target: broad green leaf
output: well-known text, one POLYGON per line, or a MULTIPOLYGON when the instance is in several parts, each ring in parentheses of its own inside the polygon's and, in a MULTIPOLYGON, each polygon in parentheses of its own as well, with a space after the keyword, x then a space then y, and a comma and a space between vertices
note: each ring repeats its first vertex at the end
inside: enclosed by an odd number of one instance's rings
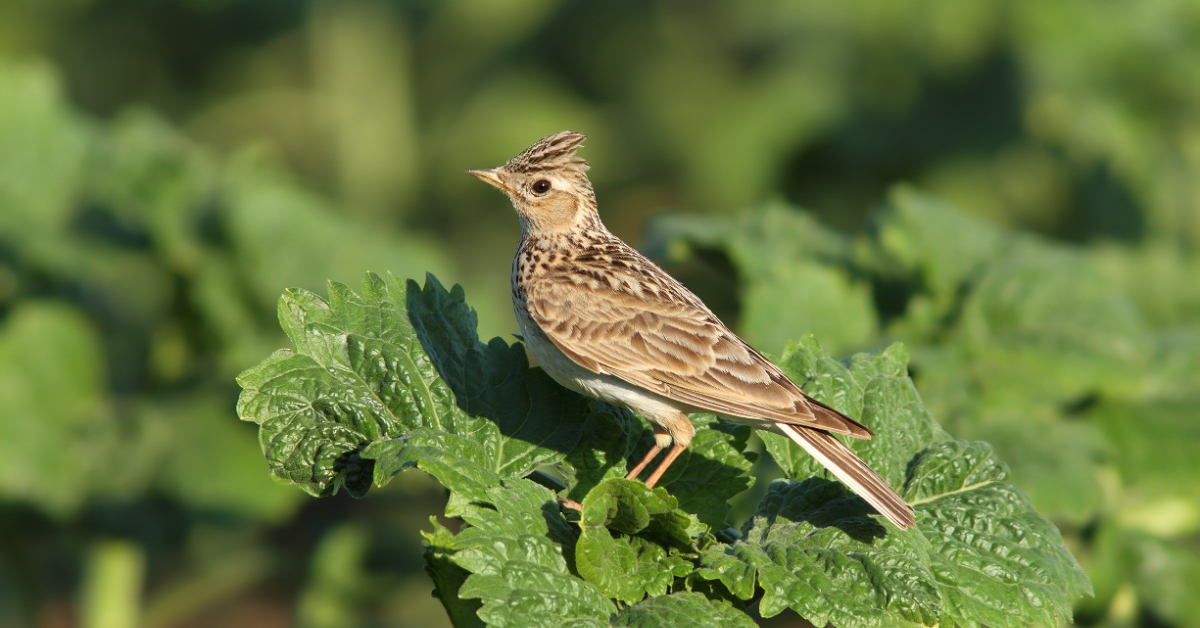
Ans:
POLYGON ((609 616, 616 611, 615 605, 599 590, 571 574, 557 547, 544 537, 523 534, 513 537, 489 536, 457 541, 461 548, 454 555, 454 561, 472 572, 459 591, 460 598, 478 599, 483 603, 477 615, 491 627, 531 628, 567 626, 578 628, 607 626, 609 616))
POLYGON ((76 199, 83 182, 88 151, 94 131, 68 108, 61 79, 48 62, 15 63, 5 60, 0 62, 0 138, 0 190, 0 237, 19 247, 43 245, 55 241, 74 215, 76 199))
POLYGON ((376 461, 374 469, 376 484, 382 484, 402 471, 415 466, 430 474, 451 492, 451 501, 447 506, 447 515, 460 516, 469 503, 486 501, 488 488, 500 485, 500 475, 479 465, 481 447, 471 438, 424 428, 419 428, 397 438, 377 440, 363 449, 361 454, 364 458, 376 461))
POLYGON ((910 272, 919 273, 922 282, 929 291, 937 316, 944 315, 953 306, 956 294, 993 260, 1011 245, 1002 230, 984 221, 961 213, 909 187, 900 186, 893 189, 889 197, 891 210, 884 214, 878 236, 881 250, 910 272))
MULTIPOLYGON (((445 434, 437 445, 483 468, 512 478, 526 475, 538 466, 561 460, 579 438, 586 400, 555 385, 539 370, 529 369, 520 346, 509 346, 497 339, 486 346, 475 338, 473 311, 465 305, 461 287, 449 293, 430 275, 425 288, 367 274, 361 296, 333 282, 328 302, 304 290, 290 290, 280 301, 280 319, 295 349, 282 351, 238 377, 244 389, 238 405, 240 417, 261 424, 260 438, 274 476, 314 494, 328 494, 341 485, 360 495, 372 481, 386 482, 390 473, 374 473, 373 460, 360 458, 358 451, 370 442, 401 437, 421 427, 445 434)), ((378 457, 401 450, 381 448, 371 454, 378 457)), ((407 465, 399 463, 382 466, 395 472, 407 465)))
POLYGON ((702 594, 685 592, 649 598, 639 603, 624 609, 612 620, 612 626, 623 626, 633 628, 656 628, 666 626, 677 628, 753 628, 754 622, 742 612, 723 602, 707 599, 702 594))
POLYGON ((917 511, 918 527, 930 544, 930 562, 943 596, 942 624, 1002 626, 1055 626, 1071 617, 1071 603, 1077 596, 1093 591, 1086 575, 1063 544, 1061 535, 1052 523, 1036 512, 1025 494, 1008 482, 1007 467, 994 459, 987 443, 945 440, 929 448, 913 463, 903 495, 917 511))
POLYGON ((572 574, 567 561, 574 535, 560 513, 556 499, 550 491, 527 480, 515 479, 487 489, 484 497, 469 504, 452 496, 452 503, 464 504, 459 513, 470 526, 454 537, 452 562, 470 573, 457 593, 461 598, 478 599, 483 603, 477 614, 490 626, 603 626, 615 609, 613 603, 597 588, 572 574))
POLYGON ((738 328, 740 333, 757 346, 778 346, 802 334, 814 334, 833 349, 857 348, 870 342, 877 332, 879 323, 869 286, 853 277, 846 269, 815 261, 805 261, 781 264, 768 275, 752 275, 742 293, 743 308, 738 328))
POLYGON ((788 441, 764 434, 769 449, 790 477, 810 479, 775 481, 743 531, 745 539, 730 546, 706 548, 698 575, 720 582, 740 599, 749 599, 754 589, 746 580, 756 578, 764 593, 759 610, 767 617, 790 607, 816 625, 885 626, 912 623, 926 625, 1053 626, 1070 616, 1073 599, 1090 591, 1090 585, 1051 522, 1036 513, 1028 499, 1008 481, 1007 468, 993 458, 986 444, 949 440, 927 413, 905 372, 907 353, 900 344, 874 355, 856 354, 847 365, 832 361, 810 338, 789 347, 782 362, 787 372, 815 397, 861 420, 878 432, 872 440, 851 444, 917 511, 917 528, 902 532, 884 524, 863 500, 838 483, 814 477, 821 467, 788 441))
POLYGON ((1193 255, 1189 256, 1173 242, 1149 242, 1137 247, 1106 244, 1089 247, 1086 254, 1094 269, 1108 281, 1118 286, 1137 306, 1140 314, 1151 326, 1167 328, 1200 320, 1200 283, 1194 280, 1200 273, 1200 257, 1193 255))
POLYGON ((789 607, 817 626, 829 623, 840 627, 900 625, 910 623, 933 625, 938 615, 940 596, 928 559, 929 544, 918 531, 886 529, 867 515, 868 507, 839 484, 813 478, 802 482, 783 480, 773 482, 759 509, 744 528, 745 538, 719 554, 711 547, 705 555, 705 577, 717 577, 736 594, 743 597, 748 590, 744 580, 755 570, 764 593, 759 609, 763 616, 770 617, 789 607))
POLYGON ((90 322, 74 309, 61 303, 26 301, 10 311, 0 324, 0 398, 4 399, 0 412, 0 494, 6 500, 28 502, 57 518, 76 514, 99 479, 93 476, 114 461, 108 459, 116 450, 118 432, 104 387, 104 371, 100 337, 90 322))
POLYGON ((867 515, 868 507, 841 485, 816 478, 800 482, 785 480, 775 482, 745 530, 745 540, 725 548, 711 547, 704 553, 701 577, 719 580, 738 596, 746 599, 751 591, 745 581, 756 575, 765 594, 759 608, 765 617, 789 607, 817 625, 829 622, 839 626, 887 626, 908 622, 926 625, 1053 626, 1070 617, 1073 598, 1092 589, 1052 523, 1034 512, 1029 500, 1007 481, 1006 469, 992 458, 985 444, 944 440, 923 452, 913 465, 903 494, 917 510, 918 528, 902 532, 886 528, 867 515))
POLYGON ((1200 527, 1200 479, 1196 472, 1196 444, 1200 439, 1200 424, 1196 410, 1200 397, 1175 399, 1164 399, 1139 403, 1106 402, 1099 405, 1092 415, 1111 444, 1107 453, 1129 490, 1116 519, 1126 528, 1145 531, 1164 538, 1179 538, 1194 534, 1200 527))
POLYGON ((568 483, 568 497, 579 502, 595 487, 604 480, 612 478, 623 478, 627 473, 627 461, 650 446, 643 439, 639 439, 647 429, 644 421, 636 418, 630 411, 595 402, 595 409, 587 415, 583 425, 581 439, 558 467, 568 483))
POLYGON ((604 481, 589 493, 582 503, 579 539, 575 547, 575 562, 579 575, 593 584, 608 596, 624 602, 636 602, 648 593, 660 595, 669 588, 675 576, 684 576, 691 571, 691 564, 675 556, 674 550, 689 550, 692 546, 691 535, 694 527, 690 519, 675 512, 678 502, 661 487, 649 489, 639 481, 617 478, 604 481), (631 536, 644 533, 644 537, 631 536))
POLYGON ((1012 416, 993 416, 968 422, 955 432, 966 439, 986 441, 993 446, 998 457, 1004 460, 1010 469, 1012 481, 1026 493, 1041 513, 1059 522, 1065 521, 1082 526, 1092 519, 1102 506, 1103 495, 1100 479, 1102 461, 1108 456, 1102 428, 1090 422, 1033 419, 1024 415, 1012 416))
POLYGON ((561 513, 556 497, 548 489, 524 479, 503 479, 497 474, 436 447, 448 435, 420 429, 407 437, 373 445, 367 453, 387 452, 380 463, 419 467, 435 477, 452 492, 446 514, 461 517, 467 525, 455 536, 435 522, 434 532, 426 533, 426 559, 448 612, 466 625, 474 625, 474 613, 489 626, 603 626, 616 608, 602 592, 572 573, 575 534, 561 513), (479 600, 479 605, 463 604, 460 599, 479 600))
POLYGON ((140 108, 122 112, 101 137, 91 183, 94 193, 114 216, 130 230, 147 230, 156 252, 172 270, 189 277, 201 271, 201 264, 212 263, 213 251, 206 251, 197 226, 218 183, 215 161, 189 140, 167 120, 152 111, 140 108))
MULTIPOLYGON (((676 460, 658 484, 679 501, 679 508, 698 517, 701 522, 717 530, 725 528, 729 499, 753 485, 753 478, 747 475, 755 454, 745 451, 752 429, 746 426, 719 420, 710 415, 698 414, 690 417, 698 432, 692 442, 676 460)), ((645 422, 635 418, 626 410, 619 410, 597 402, 596 409, 586 418, 583 437, 559 468, 568 479, 568 496, 579 501, 603 480, 622 477, 654 445, 652 432, 645 422)), ((648 467, 653 470, 656 460, 648 467)))
POLYGON ((1150 364, 1145 326, 1132 303, 1094 270, 1079 250, 1064 246, 1050 246, 1034 239, 1014 243, 1008 255, 989 264, 963 303, 958 340, 971 357, 970 378, 983 383, 980 393, 983 406, 1016 407, 1043 400, 1065 404, 1098 392, 1123 396, 1137 393, 1144 385, 1143 375, 1150 364))
POLYGON ((1144 391, 1147 381, 1143 375, 1151 366, 1146 324, 1133 301, 1110 277, 1106 277, 1083 248, 1001 229, 961 214, 907 188, 897 188, 880 233, 880 245, 910 273, 910 280, 922 288, 909 304, 908 316, 897 324, 895 331, 909 340, 931 340, 963 355, 961 360, 934 361, 931 366, 952 368, 950 374, 931 374, 933 378, 962 379, 983 411, 1034 412, 1041 405, 1066 405, 1098 393, 1126 396, 1144 391))
POLYGON ((635 534, 647 528, 653 517, 668 514, 678 506, 678 502, 662 487, 651 489, 638 481, 619 478, 605 481, 590 492, 582 503, 581 526, 590 527, 607 527, 624 534, 635 534))
POLYGON ((747 543, 739 541, 729 545, 715 544, 705 549, 701 556, 701 566, 695 573, 703 579, 720 581, 732 595, 741 600, 749 600, 755 595, 758 584, 758 569, 769 566, 772 560, 758 544, 747 543))
POLYGON ((355 495, 365 494, 372 480, 372 464, 358 458, 357 451, 370 441, 402 430, 396 418, 379 400, 372 389, 347 367, 324 367, 309 355, 298 355, 289 350, 280 350, 263 362, 241 374, 238 380, 243 389, 238 405, 238 416, 260 424, 259 439, 273 477, 280 481, 294 484, 312 495, 329 495, 343 485, 355 495))
POLYGON ((486 625, 477 615, 482 603, 477 599, 464 600, 460 595, 460 589, 470 574, 467 570, 454 563, 453 556, 456 551, 455 536, 434 517, 429 517, 434 530, 430 532, 422 532, 423 542, 423 555, 426 565, 426 570, 433 582, 435 588, 433 594, 440 599, 455 628, 480 628, 486 625))

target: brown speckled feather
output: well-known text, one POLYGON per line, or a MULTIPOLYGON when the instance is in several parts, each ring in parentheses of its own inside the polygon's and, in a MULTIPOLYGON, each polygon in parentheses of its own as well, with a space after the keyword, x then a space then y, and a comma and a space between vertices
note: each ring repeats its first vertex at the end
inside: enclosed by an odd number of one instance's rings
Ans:
POLYGON ((781 370, 735 335, 693 294, 642 255, 615 238, 602 238, 577 243, 578 254, 568 253, 555 264, 540 265, 522 282, 529 313, 555 345, 579 364, 598 373, 609 374, 704 411, 753 420, 764 419, 813 427, 863 438, 871 437, 871 430, 811 399, 783 374, 781 370))

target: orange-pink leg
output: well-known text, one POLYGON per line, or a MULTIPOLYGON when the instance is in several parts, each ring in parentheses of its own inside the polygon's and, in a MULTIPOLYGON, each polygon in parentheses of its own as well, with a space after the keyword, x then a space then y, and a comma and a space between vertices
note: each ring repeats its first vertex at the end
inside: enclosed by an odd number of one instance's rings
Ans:
POLYGON ((656 443, 646 454, 636 466, 626 475, 626 479, 634 480, 657 455, 663 448, 656 443))
POLYGON ((645 484, 648 488, 653 488, 658 481, 666 471, 667 469, 682 452, 686 448, 685 444, 676 443, 670 449, 664 459, 647 480, 645 484))
POLYGON ((644 456, 640 461, 625 477, 630 480, 634 480, 658 454, 661 451, 672 443, 673 439, 671 435, 663 428, 655 426, 654 436, 655 438, 655 444, 644 456))

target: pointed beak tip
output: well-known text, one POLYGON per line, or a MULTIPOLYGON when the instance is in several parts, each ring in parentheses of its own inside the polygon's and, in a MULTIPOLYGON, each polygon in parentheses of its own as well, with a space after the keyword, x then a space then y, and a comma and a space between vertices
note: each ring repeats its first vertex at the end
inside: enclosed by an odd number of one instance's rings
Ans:
POLYGON ((499 189, 504 190, 505 186, 495 169, 469 169, 464 172, 499 189))

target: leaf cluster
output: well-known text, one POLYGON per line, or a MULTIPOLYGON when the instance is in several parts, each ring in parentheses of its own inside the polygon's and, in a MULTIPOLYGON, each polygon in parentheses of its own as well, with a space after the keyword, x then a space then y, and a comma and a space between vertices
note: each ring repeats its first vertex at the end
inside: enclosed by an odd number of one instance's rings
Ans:
MULTIPOLYGON (((1006 229, 971 217, 908 187, 895 188, 871 232, 853 239, 823 227, 808 214, 778 203, 729 218, 663 218, 655 225, 660 247, 684 259, 725 254, 742 278, 741 314, 747 333, 757 343, 774 337, 805 315, 790 313, 798 297, 755 288, 756 284, 793 276, 834 277, 820 292, 829 309, 879 313, 865 329, 856 316, 824 317, 825 334, 848 348, 902 340, 912 353, 917 386, 945 429, 957 437, 987 441, 1010 466, 1012 479, 1042 512, 1060 525, 1097 587, 1096 598, 1080 600, 1079 613, 1124 622, 1121 597, 1136 596, 1138 612, 1193 626, 1190 597, 1162 584, 1179 577, 1199 587, 1194 535, 1200 528, 1200 494, 1189 459, 1200 443, 1193 420, 1200 405, 1200 304, 1195 287, 1196 263, 1167 244, 1078 246, 1006 229)), ((786 470, 793 463, 784 456, 774 456, 786 470)), ((817 391, 826 384, 817 378, 808 385, 817 391)), ((880 421, 863 413, 869 425, 880 421)))
POLYGON ((908 351, 898 344, 876 354, 858 354, 844 364, 831 359, 811 337, 789 345, 778 363, 815 397, 871 424, 880 436, 855 449, 916 507, 918 527, 899 532, 786 440, 767 436, 767 448, 788 476, 772 483, 752 516, 735 531, 728 526, 728 500, 750 487, 749 428, 700 415, 698 437, 654 490, 622 476, 649 444, 651 431, 638 417, 559 388, 539 369, 527 366, 521 345, 480 341, 461 287, 446 290, 431 274, 424 285, 367 274, 358 293, 331 282, 327 300, 303 290, 289 290, 279 302, 280 321, 293 344, 240 375, 239 414, 260 425, 260 438, 273 478, 322 496, 343 488, 358 495, 414 466, 436 478, 450 493, 445 515, 463 521, 456 534, 439 522, 425 535, 427 568, 451 619, 459 626, 754 625, 745 608, 769 618, 789 608, 814 623, 842 626, 935 625, 1052 626, 1070 617, 1073 598, 1092 589, 1055 528, 1008 479, 1009 471, 985 443, 952 440, 927 413, 907 373, 908 351))

